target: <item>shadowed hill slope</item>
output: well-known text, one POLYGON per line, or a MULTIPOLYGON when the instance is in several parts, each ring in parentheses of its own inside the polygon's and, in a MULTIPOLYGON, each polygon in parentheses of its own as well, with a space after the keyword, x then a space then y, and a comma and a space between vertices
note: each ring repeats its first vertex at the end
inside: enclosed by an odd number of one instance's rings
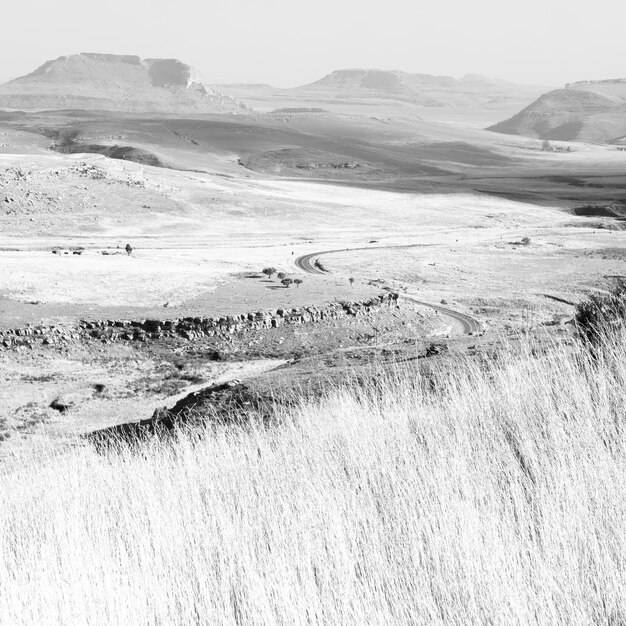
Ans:
POLYGON ((50 139, 49 147, 64 153, 91 152, 152 164, 146 153, 173 168, 204 171, 223 168, 247 176, 250 170, 272 176, 367 182, 390 180, 473 171, 478 167, 508 167, 519 158, 494 144, 492 135, 483 131, 458 131, 448 126, 407 120, 384 121, 356 116, 342 116, 324 113, 182 117, 64 111, 23 115, 3 125, 16 131, 36 133, 50 139))

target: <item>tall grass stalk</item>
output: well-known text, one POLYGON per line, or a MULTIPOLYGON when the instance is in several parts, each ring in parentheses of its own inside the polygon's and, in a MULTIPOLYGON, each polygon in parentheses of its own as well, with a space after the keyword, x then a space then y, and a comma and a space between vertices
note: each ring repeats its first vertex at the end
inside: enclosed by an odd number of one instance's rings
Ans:
POLYGON ((284 416, 281 427, 218 428, 205 432, 183 432, 173 441, 154 440, 136 449, 125 448, 103 455, 85 447, 27 465, 0 477, 0 624, 469 624, 614 625, 626 623, 626 335, 616 334, 591 358, 583 348, 554 348, 546 357, 503 352, 494 362, 461 361, 427 381, 409 367, 382 375, 370 385, 334 387, 318 402, 305 404, 284 416))

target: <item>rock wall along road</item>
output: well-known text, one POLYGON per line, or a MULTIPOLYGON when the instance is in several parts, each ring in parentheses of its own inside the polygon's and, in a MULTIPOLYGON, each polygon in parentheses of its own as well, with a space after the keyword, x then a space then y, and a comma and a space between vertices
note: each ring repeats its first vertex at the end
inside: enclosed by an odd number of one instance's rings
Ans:
POLYGON ((323 306, 314 306, 254 312, 222 317, 188 317, 166 320, 149 319, 139 320, 104 320, 82 321, 73 327, 57 326, 29 326, 22 328, 0 331, 0 349, 17 349, 36 345, 59 346, 69 342, 90 339, 106 343, 118 341, 145 341, 166 338, 179 338, 191 340, 240 334, 256 330, 278 328, 284 325, 303 324, 365 315, 382 306, 398 306, 398 294, 389 292, 364 301, 331 303, 323 306))

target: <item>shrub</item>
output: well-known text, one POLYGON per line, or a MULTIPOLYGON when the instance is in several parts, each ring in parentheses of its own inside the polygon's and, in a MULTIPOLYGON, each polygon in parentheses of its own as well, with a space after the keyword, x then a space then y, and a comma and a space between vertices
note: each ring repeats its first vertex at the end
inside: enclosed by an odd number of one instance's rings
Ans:
POLYGON ((602 340, 608 329, 626 322, 626 281, 620 279, 608 293, 592 294, 584 301, 577 305, 575 319, 578 331, 582 339, 593 346, 597 346, 602 340))

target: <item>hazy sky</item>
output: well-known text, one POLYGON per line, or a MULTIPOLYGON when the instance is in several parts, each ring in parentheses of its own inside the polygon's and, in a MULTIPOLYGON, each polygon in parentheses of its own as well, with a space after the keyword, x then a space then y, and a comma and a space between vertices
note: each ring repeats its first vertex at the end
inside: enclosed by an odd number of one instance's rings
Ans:
POLYGON ((558 85, 568 81, 626 76, 625 28, 626 8, 625 0, 517 0, 378 0, 109 0, 93 3, 86 0, 2 0, 0 50, 0 80, 28 73, 48 59, 78 52, 105 52, 153 57, 176 57, 197 67, 206 82, 267 82, 282 87, 308 83, 338 68, 367 67, 459 76, 472 72, 526 83, 558 85))

